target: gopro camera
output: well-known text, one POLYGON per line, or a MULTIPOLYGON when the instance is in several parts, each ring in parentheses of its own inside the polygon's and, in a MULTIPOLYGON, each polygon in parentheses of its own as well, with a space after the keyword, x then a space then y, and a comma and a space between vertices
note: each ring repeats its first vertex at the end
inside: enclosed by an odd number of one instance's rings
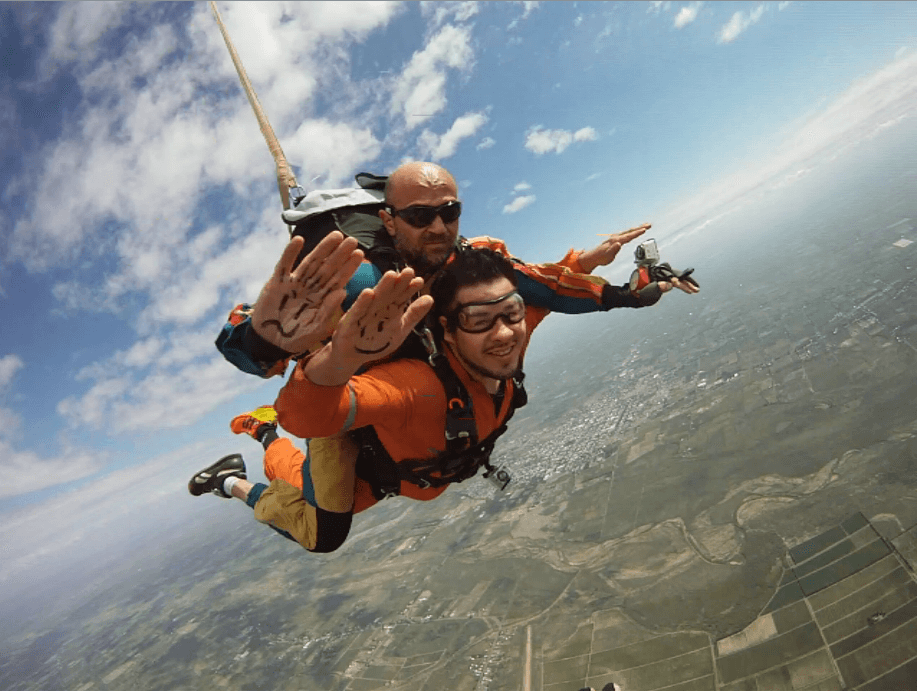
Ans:
POLYGON ((498 469, 496 468, 485 473, 484 477, 488 479, 500 490, 504 490, 511 480, 511 478, 508 472, 502 468, 498 469))
POLYGON ((658 263, 660 257, 657 245, 654 239, 648 239, 636 247, 635 254, 635 263, 639 266, 652 266, 658 263))
MULTIPOLYGON (((639 245, 635 251, 635 262, 638 266, 632 273, 629 285, 632 294, 636 295, 651 283, 661 281, 670 281, 674 278, 699 286, 697 282, 691 275, 695 269, 691 268, 681 271, 674 269, 666 262, 661 263, 658 248, 654 239, 648 239, 639 245)), ((653 301, 647 304, 653 304, 658 298, 658 294, 653 301)))

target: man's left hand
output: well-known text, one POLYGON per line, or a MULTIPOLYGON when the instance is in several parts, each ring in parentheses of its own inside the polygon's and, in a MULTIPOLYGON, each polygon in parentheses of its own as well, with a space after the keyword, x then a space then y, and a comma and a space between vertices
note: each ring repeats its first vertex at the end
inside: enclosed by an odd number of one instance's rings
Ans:
POLYGON ((607 239, 597 246, 580 254, 578 260, 583 269, 584 273, 590 273, 599 266, 609 265, 616 257, 623 245, 641 236, 650 228, 652 224, 646 223, 622 232, 609 235, 607 239))
POLYGON ((682 280, 673 277, 670 281, 660 281, 658 284, 663 293, 670 291, 673 287, 679 289, 688 294, 697 294, 700 290, 698 285, 692 282, 686 280, 682 280))

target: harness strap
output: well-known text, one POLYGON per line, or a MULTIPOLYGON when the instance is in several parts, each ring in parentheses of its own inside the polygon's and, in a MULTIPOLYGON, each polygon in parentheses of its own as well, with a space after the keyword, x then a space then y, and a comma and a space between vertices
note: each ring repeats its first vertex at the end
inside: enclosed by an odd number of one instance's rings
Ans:
MULTIPOLYGON (((422 488, 437 488, 448 484, 461 482, 476 475, 482 466, 488 469, 484 477, 489 477, 497 470, 489 461, 497 440, 508 428, 508 423, 517 409, 527 403, 527 396, 523 384, 524 375, 520 373, 514 380, 514 390, 507 415, 502 424, 481 442, 477 440, 476 426, 473 432, 473 442, 462 444, 461 449, 449 450, 450 441, 447 429, 447 450, 433 458, 425 459, 405 459, 396 463, 379 439, 375 429, 371 426, 360 428, 352 433, 360 448, 356 463, 356 475, 370 484, 374 496, 379 500, 400 495, 401 481, 406 481, 422 488)), ((452 446, 471 437, 460 437, 456 433, 452 437, 452 446)), ((447 408, 447 427, 451 423, 447 408)), ((457 379, 457 375, 449 368, 451 375, 457 379)), ((453 421, 458 420, 459 416, 453 416, 453 421)))

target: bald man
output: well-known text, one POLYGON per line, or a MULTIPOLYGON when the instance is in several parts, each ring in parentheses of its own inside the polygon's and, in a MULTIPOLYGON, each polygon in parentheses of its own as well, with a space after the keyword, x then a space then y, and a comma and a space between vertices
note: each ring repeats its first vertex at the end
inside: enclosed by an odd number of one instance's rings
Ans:
POLYGON ((428 277, 441 267, 450 256, 458 235, 458 219, 461 209, 457 194, 457 186, 451 174, 439 165, 426 162, 416 162, 403 165, 394 171, 386 183, 386 201, 388 208, 379 212, 380 216, 400 256, 419 276, 428 277), (402 217, 406 210, 420 206, 441 208, 446 210, 436 215, 428 226, 417 227, 408 221, 417 219, 402 217), (443 219, 452 219, 452 213, 456 216, 450 223, 443 219))
MULTIPOLYGON (((588 313, 622 307, 638 308, 654 304, 662 294, 676 287, 690 294, 699 291, 695 284, 677 279, 650 284, 636 295, 628 286, 612 286, 603 279, 589 275, 596 267, 611 263, 623 245, 645 233, 649 224, 611 235, 606 241, 587 251, 570 250, 558 263, 528 264, 513 257, 502 241, 486 236, 464 240, 459 237, 459 219, 462 208, 454 178, 445 168, 431 162, 411 162, 401 166, 390 175, 385 186, 385 207, 379 215, 403 264, 395 268, 411 267, 419 277, 430 279, 457 248, 465 246, 490 248, 513 260, 519 282, 519 291, 529 306, 567 314, 588 313)), ((265 377, 284 374, 290 357, 311 351, 331 332, 335 318, 330 316, 327 330, 300 329, 293 333, 277 329, 285 312, 312 309, 311 303, 323 297, 289 289, 297 254, 291 254, 292 260, 280 262, 255 304, 240 304, 233 310, 216 343, 226 359, 243 371, 265 377)), ((351 306, 362 290, 374 286, 381 279, 382 270, 369 261, 364 261, 346 287, 346 297, 337 317, 351 306)), ((356 241, 349 239, 337 252, 345 253, 356 249, 356 241)), ((302 248, 302 240, 295 238, 291 242, 302 248)))
MULTIPOLYGON (((443 167, 425 161, 402 165, 387 178, 384 209, 378 212, 401 262, 395 269, 409 268, 428 282, 448 261, 452 253, 469 248, 488 248, 512 260, 518 293, 528 307, 564 313, 587 313, 621 307, 642 307, 655 303, 663 293, 677 287, 690 294, 698 290, 686 281, 656 282, 634 294, 628 286, 612 286, 603 279, 588 275, 598 266, 611 263, 623 245, 646 232, 648 224, 614 235, 590 251, 571 251, 557 264, 530 265, 512 257, 503 242, 487 236, 466 240, 458 235, 461 206, 454 178, 443 167)), ((218 349, 241 370, 264 377, 284 374, 290 358, 300 359, 321 347, 342 315, 366 289, 374 287, 383 277, 380 268, 364 258, 356 240, 333 232, 298 264, 297 260, 305 244, 303 237, 293 237, 254 305, 238 305, 217 340, 218 349)), ((354 485, 359 479, 357 462, 358 446, 346 436, 309 440, 307 454, 296 449, 288 439, 277 436, 274 410, 268 405, 235 417, 229 425, 234 433, 250 435, 264 447, 264 469, 269 478, 278 467, 299 469, 300 480, 292 489, 279 482, 258 499, 266 514, 282 513, 288 502, 302 503, 295 515, 306 518, 307 531, 281 531, 311 552, 329 552, 337 548, 348 531, 353 510, 354 485), (299 490, 301 498, 290 499, 299 490)), ((188 486, 192 494, 200 495, 199 477, 224 473, 245 479, 245 468, 240 456, 233 455, 196 474, 188 486)), ((385 333, 367 329, 361 333, 361 354, 368 356, 390 352, 385 333)), ((426 359, 427 353, 421 337, 411 335, 395 356, 426 359)), ((226 499, 230 497, 218 487, 212 492, 226 499)))

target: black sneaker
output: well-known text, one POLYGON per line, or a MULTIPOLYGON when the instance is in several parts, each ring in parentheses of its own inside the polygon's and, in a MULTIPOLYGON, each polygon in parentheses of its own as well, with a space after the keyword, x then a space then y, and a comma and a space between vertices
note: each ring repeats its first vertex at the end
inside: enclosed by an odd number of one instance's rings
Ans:
POLYGON ((229 477, 247 478, 245 464, 240 454, 229 454, 207 468, 195 474, 189 482, 188 487, 190 493, 196 497, 209 492, 223 498, 232 498, 223 491, 223 482, 229 477))

